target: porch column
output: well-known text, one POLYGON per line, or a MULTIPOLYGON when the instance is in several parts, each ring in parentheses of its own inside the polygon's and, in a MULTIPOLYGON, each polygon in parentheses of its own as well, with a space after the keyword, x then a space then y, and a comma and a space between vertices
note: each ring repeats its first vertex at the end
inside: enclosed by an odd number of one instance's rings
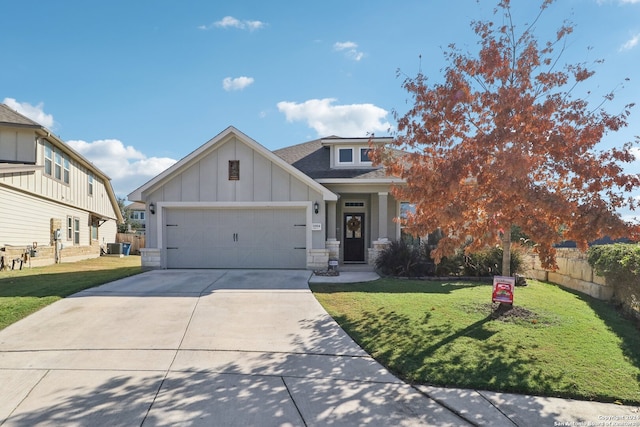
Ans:
POLYGON ((378 240, 388 240, 388 230, 387 226, 388 222, 388 192, 379 192, 378 195, 378 240))
POLYGON ((336 240, 336 209, 337 201, 327 201, 327 240, 336 240))

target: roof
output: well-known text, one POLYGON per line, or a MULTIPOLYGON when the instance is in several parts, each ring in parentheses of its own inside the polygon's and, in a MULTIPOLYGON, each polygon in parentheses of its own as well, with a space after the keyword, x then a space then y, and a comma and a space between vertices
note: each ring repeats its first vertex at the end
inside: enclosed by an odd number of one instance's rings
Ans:
POLYGON ((0 104, 0 124, 4 124, 24 126, 39 128, 43 128, 43 126, 21 114, 15 111, 6 105, 1 103, 0 104))
MULTIPOLYGON (((275 154, 314 180, 321 179, 379 179, 390 178, 382 167, 358 168, 335 168, 333 170, 330 166, 330 147, 326 145, 327 138, 307 142, 273 151, 275 154)), ((365 142, 369 140, 362 138, 365 142)))

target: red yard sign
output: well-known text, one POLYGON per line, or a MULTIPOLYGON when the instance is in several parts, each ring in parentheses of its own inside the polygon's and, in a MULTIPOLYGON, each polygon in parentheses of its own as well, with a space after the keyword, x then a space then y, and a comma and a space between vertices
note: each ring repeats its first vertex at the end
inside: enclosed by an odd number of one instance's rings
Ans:
POLYGON ((513 304, 513 297, 515 285, 515 277, 494 276, 493 284, 492 301, 502 303, 513 304))

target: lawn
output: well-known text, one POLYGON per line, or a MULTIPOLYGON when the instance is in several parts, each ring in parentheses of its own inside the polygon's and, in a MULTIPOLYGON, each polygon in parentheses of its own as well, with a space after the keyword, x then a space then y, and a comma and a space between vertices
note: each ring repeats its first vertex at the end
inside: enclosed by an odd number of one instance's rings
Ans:
POLYGON ((71 263, 61 263, 43 267, 25 268, 18 270, 0 271, 0 330, 38 310, 60 299, 85 289, 142 272, 140 256, 128 256, 123 258, 111 257, 103 257, 71 263))
POLYGON ((319 301, 336 320, 367 352, 401 378, 411 383, 468 388, 631 404, 640 404, 640 333, 634 325, 620 316, 611 305, 548 283, 529 281, 529 286, 516 288, 514 310, 497 317, 491 304, 491 284, 384 279, 368 283, 311 285, 319 301))

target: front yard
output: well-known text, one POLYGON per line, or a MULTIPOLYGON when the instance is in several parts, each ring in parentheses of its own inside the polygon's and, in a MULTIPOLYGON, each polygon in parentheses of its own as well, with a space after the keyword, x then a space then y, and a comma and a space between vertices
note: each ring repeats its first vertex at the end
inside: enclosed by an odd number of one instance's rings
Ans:
POLYGON ((492 315, 491 284, 387 279, 382 279, 376 282, 346 285, 331 284, 311 286, 317 299, 348 333, 369 353, 398 376, 411 383, 447 386, 633 404, 640 404, 640 332, 630 321, 624 319, 607 303, 542 282, 530 281, 528 287, 516 287, 514 310, 498 316, 492 315))
POLYGON ((71 263, 63 263, 42 267, 29 268, 25 267, 21 270, 0 271, 0 330, 49 304, 79 291, 125 277, 142 272, 139 256, 103 257, 71 263))

